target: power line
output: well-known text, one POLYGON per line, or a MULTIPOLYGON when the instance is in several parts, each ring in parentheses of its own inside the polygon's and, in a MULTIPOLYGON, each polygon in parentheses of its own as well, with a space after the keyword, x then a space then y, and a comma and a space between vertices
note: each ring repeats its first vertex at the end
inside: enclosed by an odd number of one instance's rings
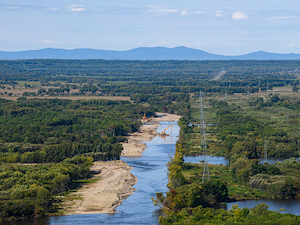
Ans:
POLYGON ((201 143, 202 141, 202 146, 204 157, 204 165, 202 178, 202 182, 203 182, 210 179, 209 170, 207 159, 207 153, 206 136, 205 129, 204 116, 203 105, 202 98, 202 94, 200 90, 200 107, 201 121, 202 135, 203 137, 201 143))
POLYGON ((264 163, 267 163, 267 147, 269 147, 267 144, 267 140, 264 140, 264 163))
POLYGON ((249 101, 250 95, 250 88, 248 83, 247 88, 247 95, 249 101))

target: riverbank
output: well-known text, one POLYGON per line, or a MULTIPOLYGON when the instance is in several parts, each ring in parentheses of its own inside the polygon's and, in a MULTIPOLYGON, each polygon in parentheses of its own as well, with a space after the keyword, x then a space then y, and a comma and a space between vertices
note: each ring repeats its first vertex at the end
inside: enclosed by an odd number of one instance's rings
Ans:
POLYGON ((147 147, 145 143, 142 143, 146 141, 151 141, 152 139, 158 135, 157 129, 160 124, 159 122, 168 121, 177 121, 182 117, 177 115, 165 113, 156 113, 157 117, 150 118, 149 121, 144 122, 139 132, 137 132, 134 134, 128 137, 128 143, 122 143, 123 149, 121 156, 134 157, 140 157, 147 147))
MULTIPOLYGON (((76 192, 70 194, 65 198, 63 198, 62 211, 63 215, 88 214, 99 214, 103 213, 112 214, 118 212, 114 209, 121 204, 123 199, 134 193, 136 189, 131 186, 137 183, 137 178, 130 172, 132 168, 123 161, 117 160, 119 161, 95 162, 91 168, 91 172, 93 175, 91 180, 95 182, 85 185, 76 192)), ((147 147, 144 141, 149 141, 157 135, 157 128, 161 124, 158 122, 167 121, 178 121, 181 116, 165 113, 156 113, 158 117, 152 118, 144 122, 139 132, 138 132, 133 136, 128 136, 128 143, 123 143, 123 148, 122 156, 133 156, 137 157, 142 156, 142 153, 147 147)))
POLYGON ((92 180, 96 180, 93 183, 85 185, 75 193, 69 194, 67 198, 63 199, 63 204, 62 206, 64 215, 85 214, 93 214, 106 213, 111 214, 117 212, 115 209, 117 206, 121 204, 123 199, 134 193, 136 189, 131 187, 137 182, 137 178, 130 172, 132 168, 123 161, 117 160, 119 161, 95 162, 91 169, 92 175, 92 180))

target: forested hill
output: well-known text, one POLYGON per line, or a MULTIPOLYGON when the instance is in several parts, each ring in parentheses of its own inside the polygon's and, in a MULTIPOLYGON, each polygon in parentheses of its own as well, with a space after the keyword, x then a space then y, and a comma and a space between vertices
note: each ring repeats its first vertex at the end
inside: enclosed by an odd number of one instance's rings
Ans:
POLYGON ((75 49, 71 50, 47 48, 48 49, 34 50, 10 52, 0 51, 0 60, 36 59, 86 59, 127 60, 300 60, 300 54, 283 54, 271 53, 260 51, 242 55, 234 56, 228 56, 213 54, 200 50, 183 47, 168 48, 164 47, 142 47, 124 51, 99 50, 93 49, 75 49))

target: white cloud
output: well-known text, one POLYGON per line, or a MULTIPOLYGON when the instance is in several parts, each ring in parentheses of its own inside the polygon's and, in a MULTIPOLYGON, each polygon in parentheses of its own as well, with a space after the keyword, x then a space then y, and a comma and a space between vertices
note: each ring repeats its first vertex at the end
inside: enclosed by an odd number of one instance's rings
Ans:
POLYGON ((292 16, 280 16, 278 17, 270 17, 265 19, 268 20, 274 20, 289 19, 300 19, 300 17, 292 16))
POLYGON ((188 14, 186 10, 182 10, 180 13, 181 16, 189 15, 188 14))
POLYGON ((232 15, 232 19, 238 20, 247 19, 248 18, 246 14, 243 12, 236 12, 232 15))
POLYGON ((291 42, 293 43, 289 43, 287 46, 287 47, 292 48, 298 47, 296 48, 300 47, 300 42, 291 42))
POLYGON ((147 8, 151 8, 147 11, 147 13, 162 14, 168 14, 175 13, 179 12, 179 9, 168 9, 161 6, 147 6, 147 8))
POLYGON ((44 40, 43 43, 48 44, 53 44, 55 42, 52 40, 44 40))
POLYGON ((159 43, 160 46, 164 46, 168 44, 166 41, 162 41, 159 43))
POLYGON ((84 11, 87 9, 83 7, 85 6, 81 5, 75 5, 77 4, 69 6, 68 5, 69 10, 73 12, 77 12, 84 11))
POLYGON ((34 5, 28 5, 14 4, 4 3, 0 3, 0 10, 12 11, 14 10, 31 9, 37 9, 39 10, 44 8, 45 7, 34 5))
POLYGON ((70 10, 74 12, 78 12, 86 10, 85 8, 71 8, 70 10))
POLYGON ((22 8, 19 6, 7 6, 3 8, 6 10, 16 10, 22 8))
POLYGON ((164 11, 174 13, 180 11, 177 9, 167 9, 164 11))
POLYGON ((223 14, 223 10, 217 10, 215 11, 207 11, 205 12, 201 11, 197 11, 193 13, 196 14, 200 14, 212 16, 221 17, 223 16, 222 12, 223 14))
POLYGON ((57 11, 60 11, 62 9, 58 8, 50 8, 49 11, 55 11, 53 12, 57 11))

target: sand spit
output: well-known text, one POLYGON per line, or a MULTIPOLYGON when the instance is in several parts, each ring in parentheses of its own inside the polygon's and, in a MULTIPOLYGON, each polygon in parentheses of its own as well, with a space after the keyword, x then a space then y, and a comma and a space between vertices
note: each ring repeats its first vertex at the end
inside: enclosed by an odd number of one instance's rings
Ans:
POLYGON ((137 182, 137 178, 133 175, 130 172, 132 168, 122 161, 110 161, 106 162, 95 162, 91 169, 93 176, 92 178, 98 180, 93 183, 85 185, 78 191, 70 195, 64 200, 63 205, 63 215, 86 214, 113 213, 118 212, 114 209, 121 204, 123 199, 134 193, 136 189, 131 187, 137 182))
POLYGON ((177 121, 179 120, 181 116, 165 113, 156 113, 157 117, 152 118, 148 121, 145 121, 139 132, 128 137, 128 143, 123 143, 123 149, 122 156, 134 157, 138 157, 141 156, 145 149, 147 147, 145 143, 142 142, 146 141, 150 141, 153 138, 159 134, 156 131, 158 126, 160 126, 159 122, 166 121, 177 121))

